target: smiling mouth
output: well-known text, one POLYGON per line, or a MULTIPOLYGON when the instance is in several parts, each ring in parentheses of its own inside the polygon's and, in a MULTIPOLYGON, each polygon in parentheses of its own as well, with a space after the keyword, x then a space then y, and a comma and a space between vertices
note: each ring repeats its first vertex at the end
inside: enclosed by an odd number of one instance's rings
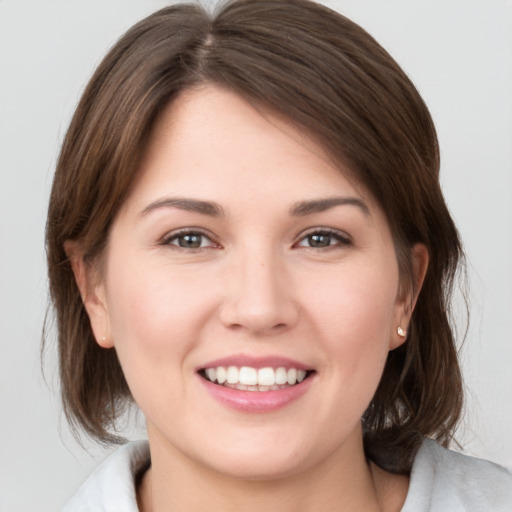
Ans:
POLYGON ((258 369, 246 366, 239 367, 233 366, 219 366, 199 370, 199 375, 208 381, 218 385, 243 391, 275 391, 292 387, 301 383, 315 373, 314 370, 307 370, 292 368, 279 367, 275 368, 271 367, 260 368, 258 369))

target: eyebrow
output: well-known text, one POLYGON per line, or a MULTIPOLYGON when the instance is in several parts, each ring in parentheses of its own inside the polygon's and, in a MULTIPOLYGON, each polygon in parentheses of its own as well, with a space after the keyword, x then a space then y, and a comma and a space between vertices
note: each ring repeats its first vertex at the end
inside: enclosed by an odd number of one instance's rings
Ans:
MULTIPOLYGON (((144 216, 155 210, 162 208, 177 208, 183 210, 197 213, 214 217, 225 217, 224 209, 218 204, 214 202, 188 198, 179 198, 171 197, 157 200, 151 203, 142 210, 140 215, 144 216)), ((341 205, 345 205, 354 206, 360 209, 365 215, 370 216, 370 210, 366 203, 360 199, 355 197, 332 197, 298 202, 293 205, 290 210, 290 215, 295 216, 305 216, 322 212, 341 205)))
POLYGON ((187 211, 194 212, 214 217, 224 217, 224 212, 222 208, 219 204, 213 202, 187 198, 163 198, 151 203, 141 211, 140 215, 144 216, 155 210, 162 208, 176 208, 187 211))
POLYGON ((329 198, 317 199, 299 202, 294 204, 290 210, 290 214, 293 216, 305 216, 322 212, 341 205, 346 205, 358 207, 366 216, 371 216, 370 210, 367 204, 362 199, 355 197, 331 197, 329 198))

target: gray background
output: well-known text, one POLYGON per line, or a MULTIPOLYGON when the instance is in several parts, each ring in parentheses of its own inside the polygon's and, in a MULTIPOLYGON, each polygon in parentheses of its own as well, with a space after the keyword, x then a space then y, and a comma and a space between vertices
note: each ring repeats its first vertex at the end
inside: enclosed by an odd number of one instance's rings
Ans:
MULTIPOLYGON (((153 0, 90 1, 0 0, 0 512, 50 511, 58 509, 107 452, 87 442, 83 450, 71 436, 60 409, 53 344, 48 351, 45 382, 40 372, 39 347, 47 300, 47 283, 44 259, 44 227, 47 199, 58 149, 79 94, 104 52, 133 22, 169 2, 153 0)), ((324 2, 342 11, 372 33, 392 54, 412 78, 427 101, 437 125, 442 151, 442 180, 447 200, 465 241, 471 282, 471 324, 462 354, 468 397, 466 417, 458 433, 466 452, 512 467, 512 206, 512 2, 505 0, 341 0, 324 2)))

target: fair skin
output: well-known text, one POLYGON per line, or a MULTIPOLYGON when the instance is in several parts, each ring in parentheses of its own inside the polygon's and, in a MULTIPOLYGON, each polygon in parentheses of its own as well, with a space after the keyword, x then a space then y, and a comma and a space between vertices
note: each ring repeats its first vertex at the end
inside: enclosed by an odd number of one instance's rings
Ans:
MULTIPOLYGON (((378 385, 388 352, 405 341, 397 333, 397 325, 407 327, 416 296, 401 290, 393 239, 384 214, 364 189, 345 177, 297 127, 267 112, 263 115, 237 95, 211 86, 183 92, 166 110, 155 127, 136 182, 113 224, 99 275, 90 276, 77 251, 69 251, 96 339, 105 348, 115 348, 134 398, 146 417, 151 451, 151 468, 144 476, 138 497, 141 511, 304 511, 399 511, 407 494, 408 478, 391 475, 368 463, 364 456, 360 420, 378 385), (242 376, 228 388, 211 377, 213 369, 230 367, 249 367, 250 379, 261 370, 277 379, 278 367, 302 377, 301 382, 247 389, 242 376)), ((429 260, 424 246, 411 249, 418 291, 429 260)))

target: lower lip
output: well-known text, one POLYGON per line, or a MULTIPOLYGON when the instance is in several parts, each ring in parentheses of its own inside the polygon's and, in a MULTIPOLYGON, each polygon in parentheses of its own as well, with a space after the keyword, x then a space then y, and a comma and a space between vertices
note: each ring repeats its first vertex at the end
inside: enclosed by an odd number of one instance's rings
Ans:
POLYGON ((212 383, 200 376, 198 376, 201 381, 211 395, 218 401, 230 408, 240 411, 254 413, 272 412, 285 407, 298 399, 305 394, 310 387, 315 376, 312 375, 300 383, 283 389, 271 391, 245 391, 235 389, 212 383))

